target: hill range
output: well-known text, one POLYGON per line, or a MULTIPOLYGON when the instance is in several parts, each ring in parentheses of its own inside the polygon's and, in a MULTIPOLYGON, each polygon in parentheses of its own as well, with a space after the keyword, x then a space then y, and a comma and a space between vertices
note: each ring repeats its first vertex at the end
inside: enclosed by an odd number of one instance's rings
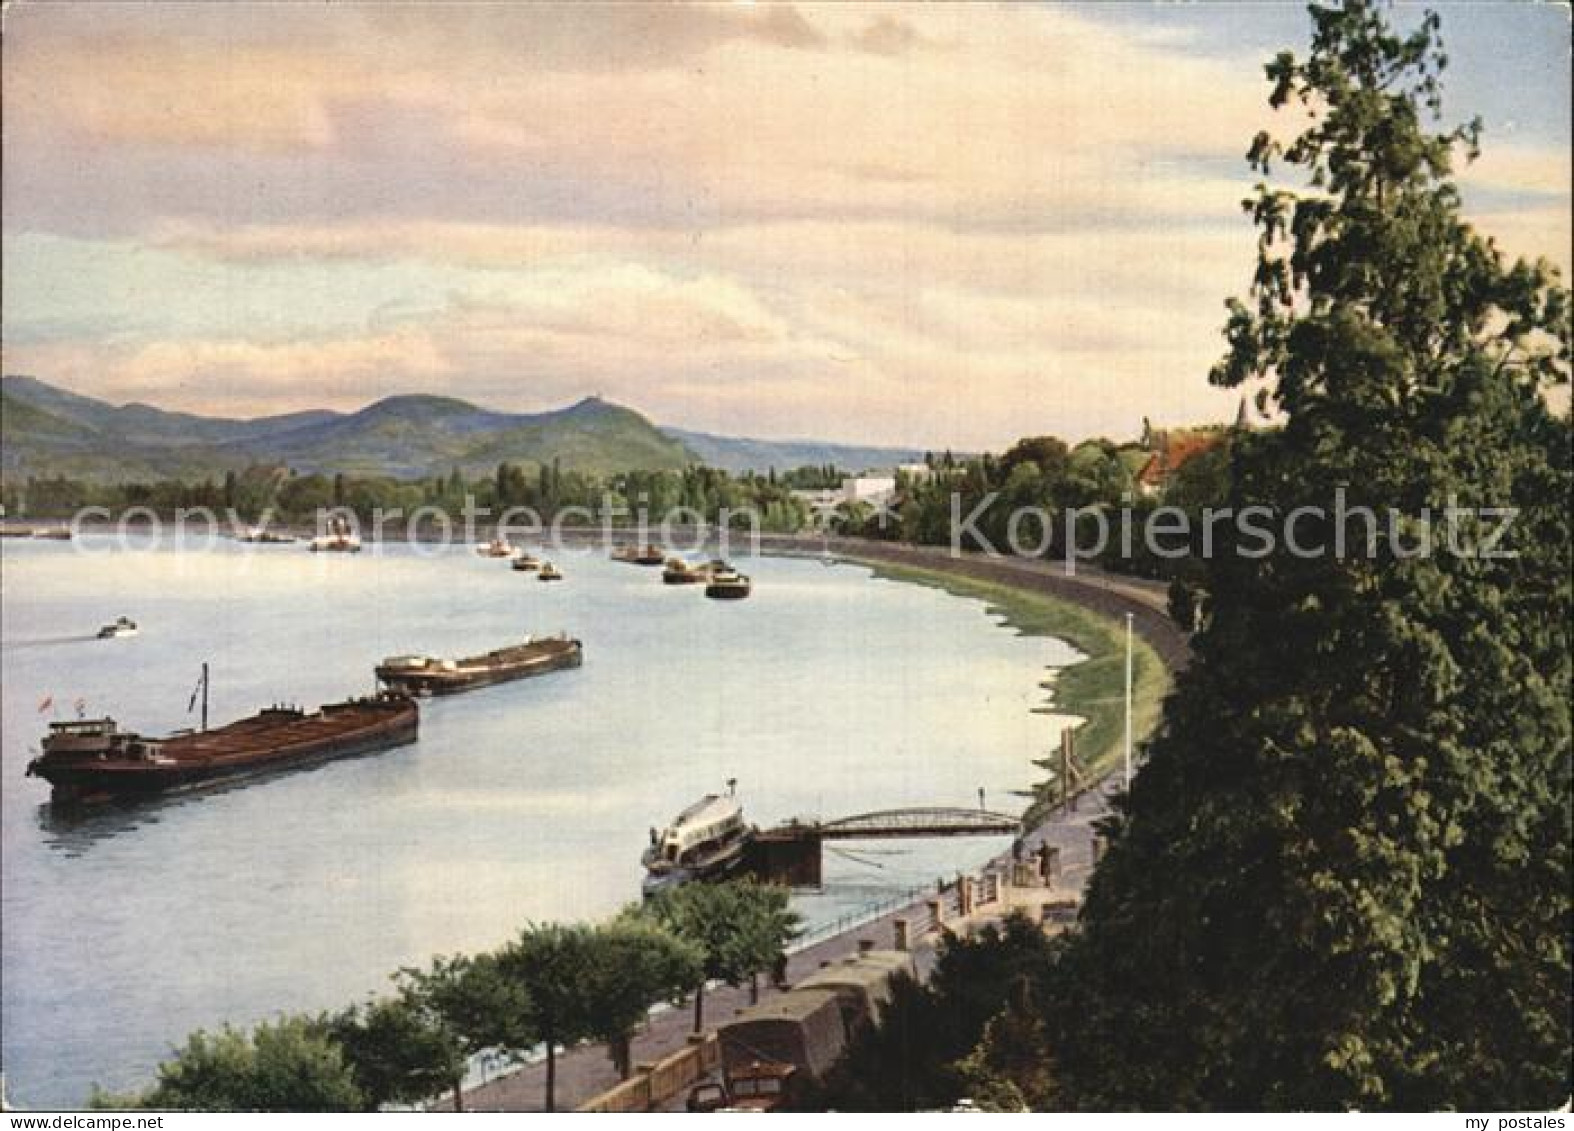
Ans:
POLYGON ((532 469, 558 461, 564 469, 603 475, 630 470, 670 470, 701 463, 733 473, 831 464, 851 472, 921 460, 920 450, 843 445, 809 440, 778 441, 729 437, 658 426, 634 410, 592 396, 562 409, 533 414, 502 413, 446 396, 410 395, 385 398, 352 413, 312 410, 252 419, 232 419, 168 411, 142 403, 115 405, 26 376, 0 377, 0 470, 7 476, 66 476, 105 482, 200 477, 256 465, 286 465, 298 471, 417 478, 459 468, 469 476, 491 472, 504 460, 532 469))

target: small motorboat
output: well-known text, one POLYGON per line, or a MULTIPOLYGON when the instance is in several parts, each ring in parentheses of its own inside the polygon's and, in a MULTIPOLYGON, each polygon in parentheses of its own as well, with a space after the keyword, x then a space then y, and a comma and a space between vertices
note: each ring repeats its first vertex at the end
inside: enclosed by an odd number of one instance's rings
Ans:
POLYGON ((335 517, 331 522, 327 533, 312 538, 307 544, 308 550, 312 552, 356 553, 362 549, 361 538, 351 530, 349 523, 341 518, 335 517))
POLYGON ((495 558, 514 558, 518 552, 506 538, 494 538, 488 543, 477 545, 476 551, 480 556, 495 558))
POLYGON ((535 572, 540 570, 543 564, 541 560, 525 552, 521 551, 519 555, 515 557, 511 563, 511 569, 520 572, 535 572))
POLYGON ((722 599, 741 599, 750 596, 752 586, 751 579, 725 563, 714 563, 710 570, 710 576, 705 589, 705 596, 709 598, 722 599))
POLYGON ((543 582, 563 580, 563 575, 550 561, 541 563, 537 574, 538 580, 543 582))
POLYGON ((236 541, 252 544, 288 544, 296 541, 295 537, 290 535, 277 533, 261 527, 253 527, 240 534, 236 535, 236 541))
POLYGON ((355 535, 341 532, 312 538, 308 544, 308 549, 313 552, 357 553, 362 549, 361 540, 355 535))
POLYGON ((139 631, 137 623, 123 616, 118 618, 113 622, 100 628, 97 633, 97 639, 109 639, 136 636, 139 631))

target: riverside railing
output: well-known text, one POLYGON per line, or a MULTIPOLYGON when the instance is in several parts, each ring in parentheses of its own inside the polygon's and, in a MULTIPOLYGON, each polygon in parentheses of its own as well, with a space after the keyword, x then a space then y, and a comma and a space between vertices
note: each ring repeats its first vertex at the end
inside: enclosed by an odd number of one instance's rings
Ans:
POLYGON ((926 885, 899 892, 874 903, 866 904, 843 914, 833 921, 822 924, 798 936, 789 947, 787 953, 791 955, 800 953, 819 943, 880 919, 893 911, 919 904, 933 889, 926 885))

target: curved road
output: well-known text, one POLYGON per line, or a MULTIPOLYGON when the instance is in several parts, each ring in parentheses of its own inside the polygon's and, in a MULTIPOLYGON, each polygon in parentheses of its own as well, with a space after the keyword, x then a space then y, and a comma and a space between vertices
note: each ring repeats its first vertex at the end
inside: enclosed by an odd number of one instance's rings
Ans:
POLYGON ((1188 637, 1168 614, 1166 584, 1113 574, 1082 563, 1071 573, 1061 561, 972 553, 952 554, 948 548, 854 538, 827 538, 761 535, 761 552, 816 556, 827 553, 839 559, 875 565, 882 563, 911 566, 1022 588, 1067 601, 1118 621, 1128 612, 1132 613, 1134 629, 1172 671, 1183 669, 1191 658, 1188 637))

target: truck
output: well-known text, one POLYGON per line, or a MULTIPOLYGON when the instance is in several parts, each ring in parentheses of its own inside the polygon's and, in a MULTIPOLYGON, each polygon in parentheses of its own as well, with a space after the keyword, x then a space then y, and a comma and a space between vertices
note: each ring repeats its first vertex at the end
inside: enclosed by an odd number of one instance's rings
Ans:
POLYGON ((687 1107, 692 1111, 740 1110, 771 1111, 789 1108, 827 1077, 862 1030, 878 1021, 878 1010, 891 998, 893 982, 900 976, 915 974, 911 957, 903 952, 866 950, 855 956, 823 966, 779 998, 753 1006, 719 1029, 722 1079, 697 1085, 690 1093, 687 1107))

